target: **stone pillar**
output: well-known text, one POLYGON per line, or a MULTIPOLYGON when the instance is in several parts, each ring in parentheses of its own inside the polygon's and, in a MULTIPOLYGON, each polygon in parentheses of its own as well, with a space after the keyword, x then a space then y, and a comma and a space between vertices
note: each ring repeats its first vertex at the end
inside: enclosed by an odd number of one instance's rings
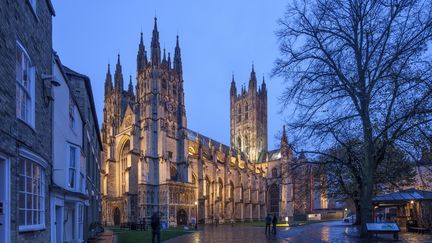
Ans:
MULTIPOLYGON (((204 192, 204 182, 205 184, 204 177, 203 164, 202 155, 201 144, 198 140, 198 157, 197 161, 198 165, 198 213, 197 217, 198 223, 203 224, 205 223, 205 217, 206 219, 205 210, 205 200, 203 192, 204 192)), ((208 191, 207 194, 209 194, 208 191)))

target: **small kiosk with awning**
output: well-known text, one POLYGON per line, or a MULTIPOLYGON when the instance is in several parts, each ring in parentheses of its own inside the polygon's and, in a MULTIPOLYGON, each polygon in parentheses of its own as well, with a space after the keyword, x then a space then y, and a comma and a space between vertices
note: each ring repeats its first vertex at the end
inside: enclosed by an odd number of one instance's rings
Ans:
POLYGON ((404 191, 395 192, 374 197, 373 200, 374 208, 373 215, 376 222, 397 222, 401 230, 415 231, 416 232, 423 233, 432 229, 432 191, 425 191, 414 189, 402 190, 404 191))

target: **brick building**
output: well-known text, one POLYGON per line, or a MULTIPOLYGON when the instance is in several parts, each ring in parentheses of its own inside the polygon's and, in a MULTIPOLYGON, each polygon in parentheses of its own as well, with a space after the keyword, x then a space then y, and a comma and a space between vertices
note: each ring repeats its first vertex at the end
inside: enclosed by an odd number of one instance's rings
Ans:
POLYGON ((83 147, 82 147, 85 159, 86 193, 88 196, 88 202, 84 210, 84 239, 95 236, 95 225, 101 223, 101 193, 100 176, 101 170, 100 157, 102 148, 99 125, 97 118, 91 83, 89 77, 79 73, 67 67, 64 67, 66 75, 68 76, 71 89, 78 103, 78 108, 82 115, 84 121, 83 134, 83 147))
POLYGON ((31 0, 25 1, 3 0, 0 5, 0 133, 0 242, 50 242, 50 222, 49 199, 48 195, 51 178, 52 145, 51 100, 51 81, 48 77, 52 72, 52 18, 54 11, 51 2, 47 0, 31 0))

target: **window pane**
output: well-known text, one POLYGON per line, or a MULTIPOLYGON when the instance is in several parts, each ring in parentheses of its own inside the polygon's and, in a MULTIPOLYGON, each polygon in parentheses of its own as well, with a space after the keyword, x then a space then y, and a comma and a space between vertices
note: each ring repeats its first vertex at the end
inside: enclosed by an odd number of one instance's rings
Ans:
POLYGON ((21 118, 26 121, 27 121, 27 115, 26 117, 27 111, 27 106, 26 101, 25 92, 21 91, 21 98, 20 102, 21 106, 21 118))
POLYGON ((26 207, 27 209, 31 209, 33 208, 32 203, 32 195, 30 194, 26 194, 26 207))
POLYGON ((33 182, 32 184, 32 179, 27 177, 25 180, 26 182, 26 192, 32 193, 32 188, 33 182))
POLYGON ((27 225, 31 225, 33 224, 32 217, 32 212, 30 209, 28 212, 27 210, 26 221, 27 219, 26 223, 27 225))
POLYGON ((19 224, 21 225, 25 225, 25 211, 23 210, 19 210, 19 224))
POLYGON ((25 194, 23 193, 19 193, 19 208, 25 208, 25 194))
POLYGON ((17 46, 16 59, 16 79, 17 81, 21 81, 22 79, 22 67, 22 52, 19 46, 17 46))

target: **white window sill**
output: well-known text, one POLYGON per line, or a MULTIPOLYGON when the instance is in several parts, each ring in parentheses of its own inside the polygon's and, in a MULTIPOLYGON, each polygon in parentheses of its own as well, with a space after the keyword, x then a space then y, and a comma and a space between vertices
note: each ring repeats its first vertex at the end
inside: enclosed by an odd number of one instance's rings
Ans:
POLYGON ((44 224, 41 224, 37 225, 20 225, 19 228, 19 232, 27 232, 36 231, 45 230, 45 228, 46 228, 44 224))

